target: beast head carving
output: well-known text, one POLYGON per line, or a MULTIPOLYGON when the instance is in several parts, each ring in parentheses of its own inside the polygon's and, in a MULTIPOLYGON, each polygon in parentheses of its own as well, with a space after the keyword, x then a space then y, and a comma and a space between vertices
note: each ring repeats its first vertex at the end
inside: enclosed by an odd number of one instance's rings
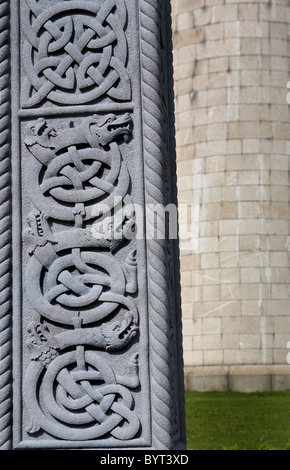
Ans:
POLYGON ((137 334, 138 328, 134 320, 133 313, 127 312, 124 317, 120 322, 118 321, 105 325, 101 326, 101 332, 106 342, 106 350, 111 351, 117 350, 121 348, 126 346, 131 340, 137 334))
POLYGON ((57 132, 53 127, 49 126, 45 119, 41 117, 37 121, 35 125, 29 127, 29 133, 23 142, 29 147, 35 144, 41 145, 41 147, 53 149, 55 147, 51 142, 50 137, 57 137, 57 132))
POLYGON ((43 213, 39 211, 35 211, 30 213, 27 219, 28 228, 24 231, 24 236, 29 246, 29 252, 32 256, 37 246, 44 246, 48 243, 55 244, 57 243, 50 229, 49 225, 47 221, 47 216, 43 213))
POLYGON ((59 345, 54 337, 50 332, 47 326, 39 323, 31 322, 28 327, 28 331, 31 336, 27 342, 28 351, 29 349, 31 359, 35 361, 38 360, 46 367, 51 363, 54 358, 58 356, 57 350, 59 349, 59 345))
POLYGON ((93 121, 91 125, 91 130, 97 137, 98 142, 101 147, 104 147, 112 142, 118 140, 121 136, 127 143, 132 133, 131 127, 132 125, 132 119, 129 113, 125 113, 124 115, 118 117, 114 114, 108 114, 103 117, 99 117, 95 115, 93 121))

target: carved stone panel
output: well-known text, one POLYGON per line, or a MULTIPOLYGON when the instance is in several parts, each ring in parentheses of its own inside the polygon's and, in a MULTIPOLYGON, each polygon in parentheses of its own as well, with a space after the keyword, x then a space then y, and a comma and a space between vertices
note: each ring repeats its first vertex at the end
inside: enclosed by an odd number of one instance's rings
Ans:
MULTIPOLYGON (((14 290, 13 302, 10 295, 3 315, 8 324, 5 343, 11 346, 13 314, 13 355, 7 346, 8 369, 3 390, 9 390, 9 400, 3 400, 5 410, 0 445, 4 448, 26 449, 83 448, 174 449, 184 446, 184 432, 180 304, 178 286, 178 261, 177 240, 149 236, 155 228, 154 206, 176 202, 171 71, 169 2, 153 0, 76 0, 11 0, 11 17, 6 4, 6 29, 10 24, 12 41, 10 50, 12 102, 7 101, 7 116, 12 109, 11 127, 7 122, 7 136, 12 138, 11 155, 7 148, 4 161, 9 175, 10 155, 12 164, 12 221, 7 213, 7 265, 13 261, 13 280, 7 279, 6 291, 14 290), (12 420, 11 381, 13 377, 13 416, 12 420)), ((9 176, 6 182, 8 194, 11 187, 9 176)))

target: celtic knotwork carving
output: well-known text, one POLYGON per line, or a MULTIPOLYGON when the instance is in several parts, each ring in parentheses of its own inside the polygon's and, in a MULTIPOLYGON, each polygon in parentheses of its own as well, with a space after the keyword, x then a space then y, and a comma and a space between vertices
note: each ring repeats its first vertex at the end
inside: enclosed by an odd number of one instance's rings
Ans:
POLYGON ((109 433, 115 438, 125 440, 133 438, 139 430, 140 424, 139 420, 133 410, 133 400, 131 392, 122 385, 118 384, 116 376, 113 370, 107 362, 92 351, 85 351, 84 346, 77 346, 76 350, 59 355, 48 365, 46 371, 40 362, 31 362, 24 385, 26 394, 30 399, 33 409, 33 416, 28 432, 35 433, 41 429, 61 439, 78 440, 82 441, 99 438, 109 433), (41 402, 45 403, 45 414, 40 404, 41 402))
POLYGON ((109 357, 100 356, 96 351, 106 354, 129 348, 138 333, 139 315, 133 296, 137 291, 137 249, 130 249, 122 262, 114 256, 123 243, 133 239, 128 235, 134 224, 134 208, 131 198, 131 177, 123 158, 120 144, 127 148, 132 134, 132 119, 128 113, 121 116, 112 115, 87 117, 76 124, 72 121, 61 129, 42 118, 29 123, 24 141, 26 148, 25 163, 30 180, 26 182, 27 191, 34 208, 28 216, 24 236, 28 254, 25 279, 27 297, 40 320, 28 323, 29 336, 27 344, 31 359, 24 386, 28 409, 33 410, 27 432, 31 435, 41 430, 61 439, 80 440, 96 439, 109 435, 113 438, 127 440, 136 436, 140 427, 132 394, 128 389, 140 387, 136 352, 129 360, 127 374, 114 373, 109 357), (52 335, 49 325, 57 329, 52 335))
POLYGON ((119 148, 116 141, 121 138, 127 141, 131 134, 131 118, 128 113, 119 117, 112 114, 102 117, 88 118, 83 125, 73 128, 63 129, 58 132, 42 118, 38 119, 37 123, 29 126, 25 142, 31 153, 36 158, 28 160, 29 178, 40 183, 34 186, 28 185, 31 199, 40 210, 52 218, 75 222, 79 219, 80 227, 83 220, 90 220, 97 215, 96 204, 100 202, 111 210, 118 200, 124 200, 128 192, 130 181, 129 173, 123 162, 119 148))
POLYGON ((88 103, 101 97, 107 96, 115 100, 128 101, 131 97, 131 83, 126 69, 128 48, 125 32, 127 20, 127 12, 124 0, 94 1, 81 1, 59 2, 51 6, 32 0, 23 0, 22 5, 22 27, 25 38, 23 55, 24 59, 23 64, 26 75, 22 91, 24 109, 32 107, 46 101, 64 105, 76 105, 88 103))

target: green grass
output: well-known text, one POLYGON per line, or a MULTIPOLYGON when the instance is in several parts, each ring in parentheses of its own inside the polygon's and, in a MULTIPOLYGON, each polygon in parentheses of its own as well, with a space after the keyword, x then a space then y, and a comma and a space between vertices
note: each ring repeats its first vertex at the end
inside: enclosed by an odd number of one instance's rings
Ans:
POLYGON ((232 392, 199 392, 185 391, 186 405, 187 445, 188 450, 290 450, 290 391, 276 392, 258 392, 247 394, 232 392))

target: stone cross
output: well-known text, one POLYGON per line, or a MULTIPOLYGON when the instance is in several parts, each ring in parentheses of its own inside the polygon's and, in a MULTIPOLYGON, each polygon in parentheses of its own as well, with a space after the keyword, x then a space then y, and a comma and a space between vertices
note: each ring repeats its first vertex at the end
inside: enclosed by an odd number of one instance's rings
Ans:
POLYGON ((183 449, 185 445, 179 269, 177 237, 170 237, 166 207, 176 207, 173 92, 170 26, 170 0, 159 0, 3 0, 0 5, 0 146, 0 274, 1 278, 0 313, 0 449, 183 449))

